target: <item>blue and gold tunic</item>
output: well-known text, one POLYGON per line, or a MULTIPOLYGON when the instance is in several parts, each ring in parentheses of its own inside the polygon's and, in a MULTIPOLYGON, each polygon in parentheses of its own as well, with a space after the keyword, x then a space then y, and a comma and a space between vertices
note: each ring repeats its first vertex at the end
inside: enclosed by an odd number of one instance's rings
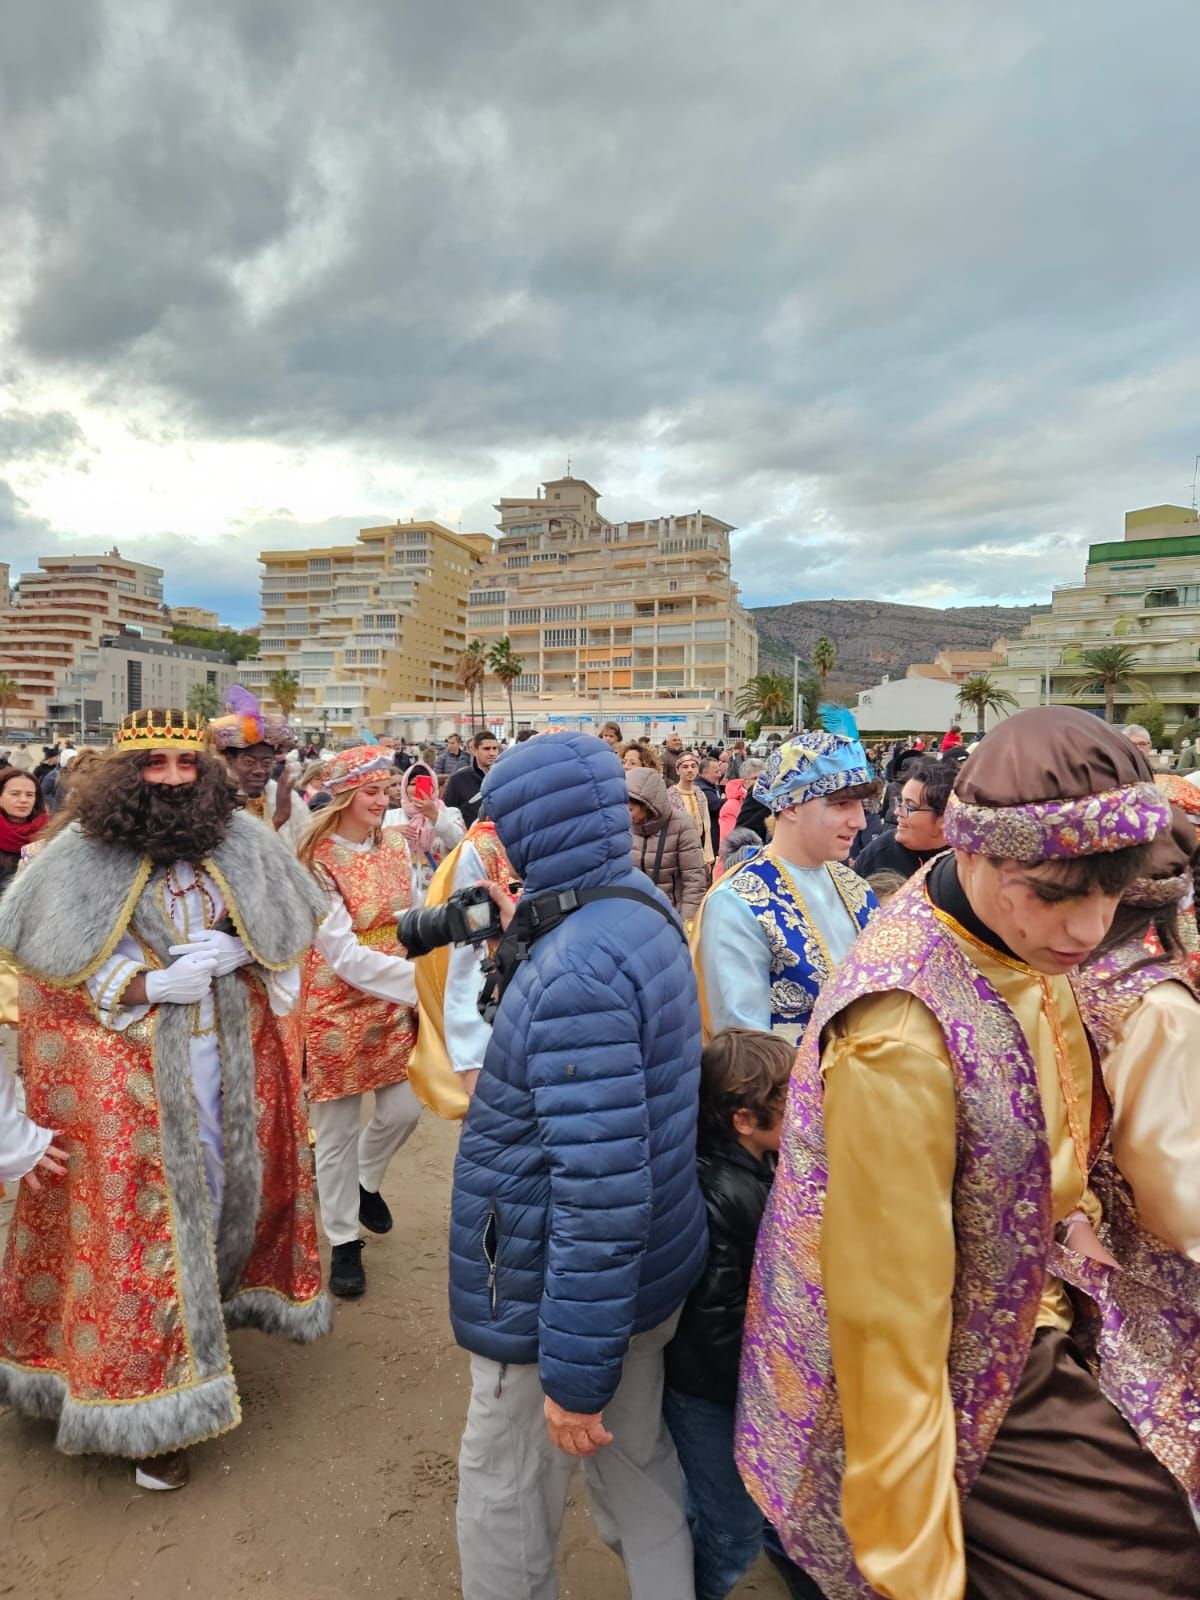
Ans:
POLYGON ((696 941, 696 955, 710 1031, 732 1026, 781 1031, 799 1037, 821 989, 878 905, 867 883, 846 865, 832 861, 816 868, 801 868, 765 851, 752 858, 716 886, 705 902, 696 941))

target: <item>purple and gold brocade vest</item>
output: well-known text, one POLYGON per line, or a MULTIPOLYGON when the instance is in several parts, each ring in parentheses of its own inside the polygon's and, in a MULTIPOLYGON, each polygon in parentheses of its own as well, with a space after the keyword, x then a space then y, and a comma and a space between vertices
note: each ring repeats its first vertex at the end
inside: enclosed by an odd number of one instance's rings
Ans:
MULTIPOLYGON (((729 880, 729 887, 751 910, 768 941, 771 954, 771 1027, 803 1027, 835 965, 805 904, 794 890, 788 875, 768 853, 762 853, 739 867, 729 880)), ((860 931, 879 907, 871 888, 853 869, 837 861, 826 864, 845 909, 860 931)))
POLYGON ((921 874, 873 919, 818 1002, 793 1069, 776 1180, 762 1225, 743 1342, 737 1457, 743 1480, 795 1559, 832 1600, 851 1600, 875 1594, 856 1567, 840 1514, 845 1439, 832 1363, 819 1255, 827 1172, 822 1114, 821 1033, 828 1023, 857 998, 892 990, 908 991, 928 1007, 942 1027, 954 1074, 957 1105, 957 1160, 953 1200, 958 1251, 948 1375, 957 1425, 956 1475, 961 1495, 969 1493, 1016 1390, 1032 1344, 1053 1238, 1050 1158, 1036 1066, 1025 1034, 993 986, 973 966, 928 903, 921 874))
MULTIPOLYGON (((1155 1456, 1180 1483, 1200 1516, 1200 1266, 1140 1226, 1132 1192, 1106 1143, 1092 1169, 1089 1182, 1103 1209, 1102 1239, 1122 1270, 1063 1254, 1050 1265, 1094 1302, 1094 1312, 1087 1322, 1100 1388, 1155 1456)), ((1072 980, 1081 1013, 1102 1060, 1108 1056, 1126 1019, 1149 991, 1162 982, 1179 982, 1196 992, 1184 961, 1148 960, 1145 946, 1138 939, 1101 956, 1072 980)))

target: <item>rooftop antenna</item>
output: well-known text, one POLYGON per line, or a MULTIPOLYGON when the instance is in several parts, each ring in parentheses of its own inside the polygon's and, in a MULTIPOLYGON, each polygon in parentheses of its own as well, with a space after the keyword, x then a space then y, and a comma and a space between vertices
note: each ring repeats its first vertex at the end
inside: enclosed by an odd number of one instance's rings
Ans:
POLYGON ((1195 514, 1198 510, 1197 503, 1197 489, 1198 477, 1200 477, 1200 453, 1195 456, 1192 490, 1192 497, 1191 508, 1195 514))
MULTIPOLYGON (((569 479, 571 477, 572 461, 570 454, 567 456, 566 475, 569 479)), ((1200 463, 1200 455, 1197 458, 1198 463, 1200 463)))

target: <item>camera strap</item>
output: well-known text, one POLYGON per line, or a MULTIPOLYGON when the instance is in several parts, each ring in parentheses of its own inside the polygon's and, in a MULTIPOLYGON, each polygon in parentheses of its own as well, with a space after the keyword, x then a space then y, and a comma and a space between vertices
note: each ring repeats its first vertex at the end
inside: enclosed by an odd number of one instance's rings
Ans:
POLYGON ((621 899, 638 902, 657 911, 675 930, 686 948, 688 941, 683 926, 674 910, 654 897, 636 889, 612 886, 578 890, 572 889, 519 902, 512 923, 496 949, 495 957, 485 965, 485 981, 478 1005, 479 1011, 490 1024, 493 1020, 504 990, 519 966, 528 958, 532 945, 584 905, 607 899, 621 899))

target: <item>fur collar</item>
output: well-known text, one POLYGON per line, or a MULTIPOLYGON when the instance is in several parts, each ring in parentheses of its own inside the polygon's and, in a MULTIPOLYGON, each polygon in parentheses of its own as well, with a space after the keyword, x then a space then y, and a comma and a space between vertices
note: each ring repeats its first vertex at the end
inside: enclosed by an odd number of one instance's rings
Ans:
MULTIPOLYGON (((18 874, 0 903, 0 955, 51 983, 78 984, 102 966, 128 927, 152 872, 152 862, 130 850, 87 839, 74 825, 63 832, 18 874)), ((203 864, 220 886, 237 929, 261 967, 286 971, 307 950, 326 911, 326 901, 315 881, 267 827, 240 812, 233 816, 226 838, 203 864)))

